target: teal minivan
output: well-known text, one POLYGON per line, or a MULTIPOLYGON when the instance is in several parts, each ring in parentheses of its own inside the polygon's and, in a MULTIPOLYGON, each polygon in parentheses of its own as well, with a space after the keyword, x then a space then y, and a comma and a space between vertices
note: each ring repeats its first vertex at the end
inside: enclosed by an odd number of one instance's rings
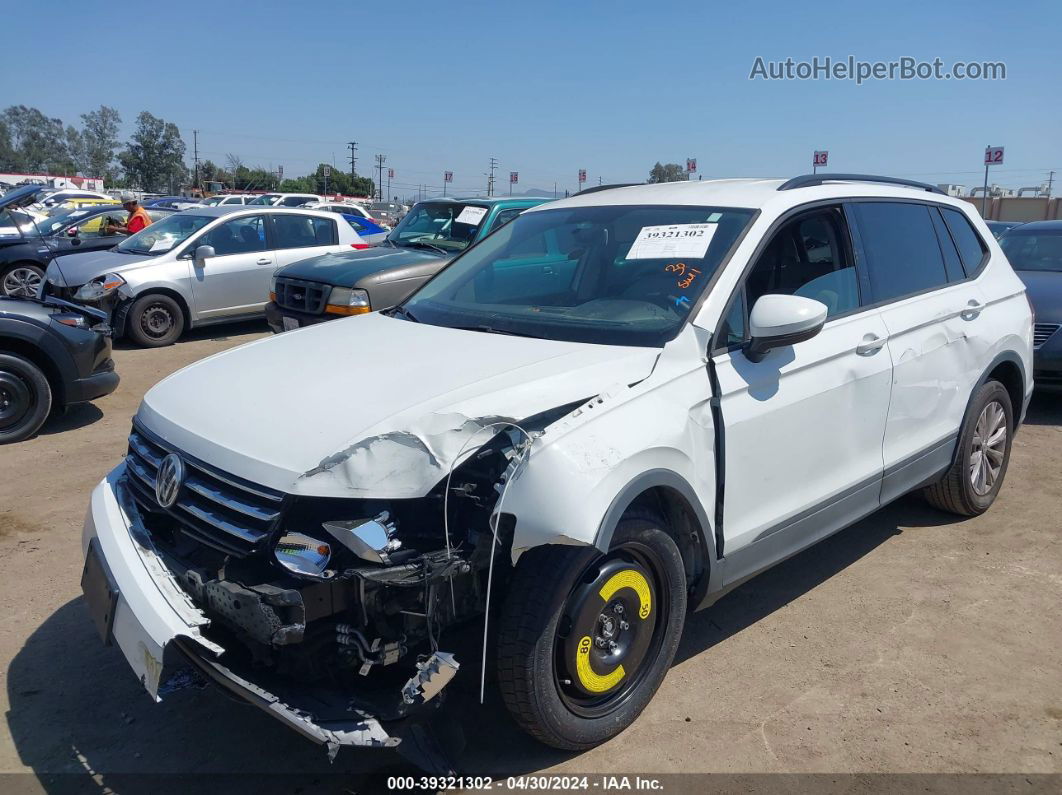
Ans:
POLYGON ((533 197, 439 198, 417 203, 379 246, 365 249, 314 257, 288 265, 275 273, 266 314, 270 327, 277 333, 324 321, 388 308, 399 303, 440 270, 459 253, 510 221, 525 210, 552 200, 533 197))

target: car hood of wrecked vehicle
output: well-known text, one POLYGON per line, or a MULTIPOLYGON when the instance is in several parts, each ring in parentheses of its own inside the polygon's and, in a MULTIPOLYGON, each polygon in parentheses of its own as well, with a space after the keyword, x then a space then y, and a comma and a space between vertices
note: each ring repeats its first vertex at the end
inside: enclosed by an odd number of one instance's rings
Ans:
POLYGON ((184 454, 232 475, 284 492, 309 496, 396 499, 423 496, 446 475, 467 442, 466 454, 486 443, 497 431, 482 430, 493 421, 522 419, 642 380, 651 373, 660 349, 554 341, 436 327, 374 313, 285 333, 215 355, 171 375, 147 393, 136 417, 144 427, 184 454))
POLYGON ((80 286, 97 277, 112 272, 123 273, 135 268, 151 264, 157 259, 151 255, 129 254, 112 249, 107 250, 82 252, 67 255, 49 265, 47 275, 48 281, 58 286, 80 286))

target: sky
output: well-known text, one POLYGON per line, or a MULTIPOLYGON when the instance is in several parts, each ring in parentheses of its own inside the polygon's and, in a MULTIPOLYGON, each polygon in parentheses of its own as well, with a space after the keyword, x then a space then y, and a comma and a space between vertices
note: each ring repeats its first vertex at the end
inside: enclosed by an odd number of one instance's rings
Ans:
POLYGON ((192 158, 192 129, 198 130, 200 156, 224 165, 226 154, 297 177, 325 161, 349 171, 347 141, 358 141, 358 173, 368 174, 378 153, 394 168, 393 193, 408 195, 422 184, 441 191, 443 171, 454 171, 451 194, 484 190, 491 156, 498 160, 498 192, 507 192, 509 171, 519 171, 519 189, 577 190, 577 170, 586 168, 589 184, 644 181, 653 163, 697 159, 700 177, 784 177, 810 172, 813 150, 829 150, 829 171, 885 174, 973 186, 982 184, 985 145, 1006 146, 1003 166, 993 166, 990 182, 1016 187, 1042 183, 1052 168, 1062 180, 1062 107, 1058 63, 1062 2, 1025 2, 1018 8, 987 2, 728 2, 483 2, 472 0, 383 2, 246 0, 111 4, 106 15, 94 3, 57 1, 46 4, 5 2, 0 107, 25 103, 76 125, 79 115, 107 103, 122 113, 124 141, 142 109, 178 124, 192 158), (1006 80, 782 81, 749 79, 757 57, 770 61, 851 57, 861 61, 895 61, 907 55, 921 61, 1003 61, 1006 80))

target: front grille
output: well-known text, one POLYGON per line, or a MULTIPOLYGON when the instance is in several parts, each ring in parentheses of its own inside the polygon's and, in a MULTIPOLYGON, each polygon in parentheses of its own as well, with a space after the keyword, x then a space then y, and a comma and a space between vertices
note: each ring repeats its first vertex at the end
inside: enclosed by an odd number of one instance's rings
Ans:
POLYGON ((320 314, 324 311, 331 288, 329 285, 285 277, 277 277, 275 285, 276 303, 281 307, 310 314, 320 314))
POLYGON ((1050 337, 1058 331, 1060 324, 1042 323, 1036 323, 1034 326, 1034 349, 1038 349, 1047 342, 1050 337))
POLYGON ((282 515, 284 494, 221 472, 181 453, 139 427, 135 425, 130 435, 126 463, 133 494, 139 504, 149 512, 165 512, 175 519, 182 533, 192 539, 228 554, 243 558, 254 552, 272 533, 282 515), (156 474, 164 456, 175 452, 180 455, 185 465, 185 479, 180 488, 176 503, 168 510, 159 505, 155 493, 156 474))

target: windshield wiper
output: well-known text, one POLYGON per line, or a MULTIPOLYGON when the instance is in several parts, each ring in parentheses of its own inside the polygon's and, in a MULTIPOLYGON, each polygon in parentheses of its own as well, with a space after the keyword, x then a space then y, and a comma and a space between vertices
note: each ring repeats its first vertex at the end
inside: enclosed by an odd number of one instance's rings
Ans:
POLYGON ((444 248, 420 241, 408 241, 400 244, 407 247, 422 248, 432 250, 444 255, 448 255, 451 253, 444 248))
POLYGON ((389 314, 393 317, 401 316, 413 322, 420 322, 408 309, 401 305, 399 305, 389 310, 389 314))
POLYGON ((454 329, 513 336, 541 339, 541 337, 532 334, 497 328, 483 324, 479 325, 447 326, 454 329))

